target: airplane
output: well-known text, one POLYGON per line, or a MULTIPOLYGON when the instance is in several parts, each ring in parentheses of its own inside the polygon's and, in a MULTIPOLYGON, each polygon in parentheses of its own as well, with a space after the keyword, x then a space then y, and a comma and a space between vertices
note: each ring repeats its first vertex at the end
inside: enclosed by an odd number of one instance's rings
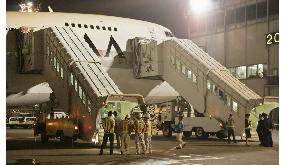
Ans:
MULTIPOLYGON (((29 27, 37 30, 55 26, 60 27, 70 27, 78 29, 82 28, 91 30, 93 35, 97 36, 97 40, 92 41, 98 51, 96 56, 100 57, 102 65, 123 93, 139 93, 146 97, 154 88, 159 91, 159 89, 168 96, 176 97, 178 94, 169 84, 160 80, 145 80, 143 81, 135 79, 132 74, 132 69, 119 66, 115 60, 115 56, 121 55, 126 49, 127 40, 135 37, 152 38, 162 41, 174 37, 171 31, 167 28, 157 24, 133 19, 110 16, 91 14, 65 13, 57 12, 12 12, 8 11, 6 14, 6 30, 17 29, 21 27, 29 27), (111 41, 114 41, 115 45, 118 50, 117 50, 112 47, 109 51, 108 46, 111 41), (127 80, 127 83, 126 83, 122 80, 127 80), (130 86, 134 86, 134 88, 129 88, 130 86), (125 78, 121 77, 122 74, 125 78), (139 88, 135 87, 139 86, 139 88)), ((155 91, 155 95, 157 95, 155 91)))
MULTIPOLYGON (((102 66, 122 92, 127 94, 132 93, 140 94, 145 97, 150 96, 151 103, 153 103, 154 99, 168 101, 175 98, 179 95, 167 82, 160 80, 136 79, 133 75, 133 69, 129 67, 129 64, 121 63, 120 59, 124 59, 124 53, 126 50, 127 40, 137 37, 155 39, 160 42, 174 37, 171 31, 167 28, 157 24, 144 21, 118 17, 92 14, 65 13, 57 12, 8 12, 6 14, 6 39, 9 38, 9 31, 13 31, 15 29, 27 30, 31 29, 35 31, 52 27, 69 27, 78 30, 82 29, 87 30, 94 36, 96 36, 96 39, 91 41, 94 48, 95 46, 95 53, 100 60, 102 66)), ((44 83, 37 85, 40 82, 44 82, 44 78, 30 74, 17 74, 11 70, 16 66, 7 65, 7 91, 25 91, 27 87, 36 86, 36 90, 27 90, 27 92, 22 92, 7 97, 6 102, 7 106, 15 106, 40 103, 47 101, 52 90, 46 90, 46 92, 39 92, 40 88, 46 89, 48 85, 44 83), (30 76, 34 80, 26 81, 30 76), (26 83, 16 83, 21 81, 26 83)), ((86 34, 84 37, 87 43, 91 39, 86 34)), ((85 139, 90 139, 91 135, 87 134, 85 139)), ((9 46, 9 39, 7 39, 7 46, 9 46)), ((9 64, 10 58, 7 58, 9 64)))

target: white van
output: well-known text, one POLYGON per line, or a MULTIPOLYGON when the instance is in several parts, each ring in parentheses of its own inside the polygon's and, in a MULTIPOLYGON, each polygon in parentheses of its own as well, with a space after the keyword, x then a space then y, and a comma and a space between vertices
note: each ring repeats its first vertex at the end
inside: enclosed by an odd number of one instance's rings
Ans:
POLYGON ((25 117, 24 119, 23 126, 22 124, 23 128, 32 128, 33 126, 36 122, 37 118, 35 117, 25 117))
POLYGON ((8 123, 7 122, 6 127, 15 128, 21 127, 24 121, 24 117, 10 117, 8 123))

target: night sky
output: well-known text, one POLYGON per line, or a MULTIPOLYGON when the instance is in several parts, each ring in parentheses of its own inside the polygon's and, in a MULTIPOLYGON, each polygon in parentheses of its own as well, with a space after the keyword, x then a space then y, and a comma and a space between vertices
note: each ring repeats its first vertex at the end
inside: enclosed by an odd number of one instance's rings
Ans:
MULTIPOLYGON (((186 12, 187 0, 41 0, 42 6, 41 4, 42 11, 48 11, 47 5, 50 5, 54 12, 69 12, 78 13, 99 14, 116 16, 136 19, 143 20, 159 24, 164 26, 168 28, 179 38, 187 38, 187 27, 186 12)), ((19 10, 19 5, 20 0, 6 0, 6 9, 10 11, 13 10, 19 10)))

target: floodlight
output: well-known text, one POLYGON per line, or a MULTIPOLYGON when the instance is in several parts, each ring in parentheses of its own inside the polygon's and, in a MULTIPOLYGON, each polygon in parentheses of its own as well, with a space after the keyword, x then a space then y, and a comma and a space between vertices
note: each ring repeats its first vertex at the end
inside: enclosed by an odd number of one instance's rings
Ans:
POLYGON ((212 0, 190 0, 189 6, 191 11, 195 13, 203 13, 209 10, 212 6, 212 0))

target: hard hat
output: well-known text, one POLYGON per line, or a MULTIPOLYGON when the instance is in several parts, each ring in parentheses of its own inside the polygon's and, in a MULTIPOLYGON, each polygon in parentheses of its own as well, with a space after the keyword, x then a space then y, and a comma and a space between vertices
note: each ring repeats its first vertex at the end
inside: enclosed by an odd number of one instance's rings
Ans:
POLYGON ((125 119, 129 119, 130 117, 130 115, 128 113, 125 117, 125 119))
POLYGON ((150 114, 148 113, 147 113, 143 116, 148 119, 150 118, 150 114))

